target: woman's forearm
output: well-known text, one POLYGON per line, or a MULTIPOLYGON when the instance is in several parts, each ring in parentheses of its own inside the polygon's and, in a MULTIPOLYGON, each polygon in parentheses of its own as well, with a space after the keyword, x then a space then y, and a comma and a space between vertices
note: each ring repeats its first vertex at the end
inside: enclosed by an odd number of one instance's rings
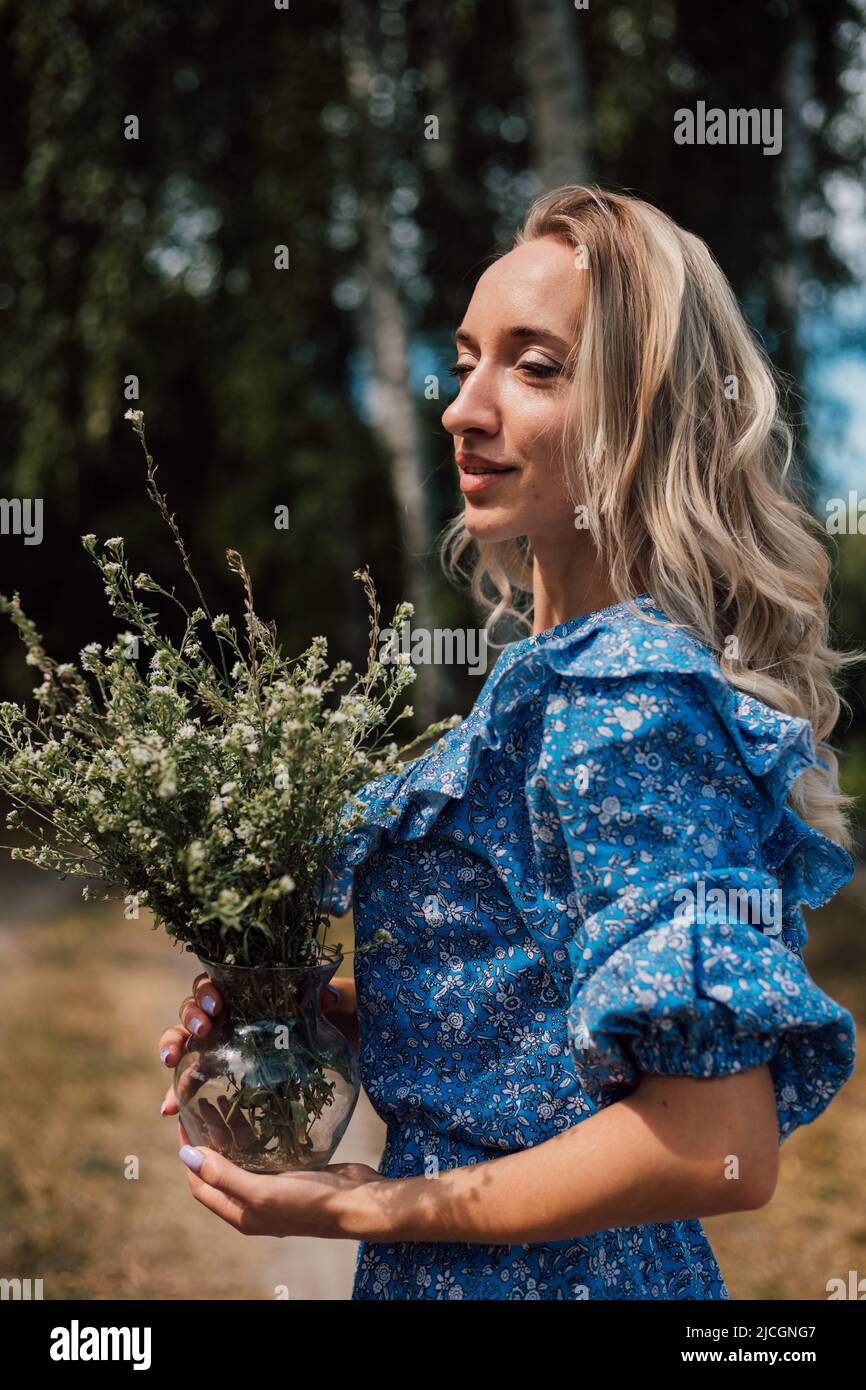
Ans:
POLYGON ((519 1244, 572 1238, 611 1228, 702 1217, 764 1205, 773 1192, 778 1156, 778 1135, 772 1085, 766 1066, 732 1076, 698 1081, 690 1078, 647 1077, 633 1094, 535 1147, 432 1176, 368 1183, 347 1196, 346 1227, 348 1235, 369 1241, 411 1241, 519 1244))

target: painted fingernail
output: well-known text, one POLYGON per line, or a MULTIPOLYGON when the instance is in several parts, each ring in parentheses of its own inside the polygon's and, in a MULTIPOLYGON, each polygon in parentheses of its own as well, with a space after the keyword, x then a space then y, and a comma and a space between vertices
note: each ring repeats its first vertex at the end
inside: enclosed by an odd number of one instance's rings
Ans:
POLYGON ((179 1157, 193 1172, 197 1173, 201 1170, 204 1159, 203 1155, 189 1145, 184 1145, 179 1151, 179 1157))
POLYGON ((201 1004, 206 1013, 213 1016, 216 1010, 216 1001, 214 997, 208 994, 202 996, 201 1004))
POLYGON ((203 1026, 203 1021, 200 1019, 195 1017, 190 1020, 189 1027, 190 1030, 194 1035, 199 1036, 203 1026))
POLYGON ((166 1063, 171 1051, 170 1046, 166 1046, 161 1050, 160 1055, 162 1062, 166 1063))
POLYGON ((165 1112, 165 1107, 166 1103, 167 1102, 163 1101, 160 1106, 160 1114, 164 1116, 165 1112))

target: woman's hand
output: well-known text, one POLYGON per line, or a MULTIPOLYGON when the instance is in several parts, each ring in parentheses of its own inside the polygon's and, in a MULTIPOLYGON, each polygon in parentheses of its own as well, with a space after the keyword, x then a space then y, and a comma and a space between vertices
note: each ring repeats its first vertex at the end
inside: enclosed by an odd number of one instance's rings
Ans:
POLYGON ((196 1199, 244 1235, 275 1236, 310 1236, 330 1238, 358 1239, 348 1214, 352 1192, 370 1183, 389 1182, 367 1165, 354 1163, 332 1165, 320 1170, 299 1171, 276 1175, 251 1174, 209 1148, 193 1148, 181 1121, 177 1122, 183 1145, 179 1155, 187 1165, 187 1178, 191 1192, 196 1199))
MULTIPOLYGON (((179 1010, 180 1026, 175 1025, 165 1030, 159 1041, 160 1057, 166 1067, 175 1068, 186 1049, 191 1035, 200 1040, 207 1037, 222 1009, 222 1000, 219 990, 208 975, 204 973, 196 977, 193 986, 193 993, 182 1001, 179 1010)), ((359 1049, 359 1035, 356 1008, 354 979, 336 979, 322 991, 322 1009, 326 1016, 348 1040, 356 1053, 359 1049)), ((174 1115, 178 1113, 178 1100, 171 1085, 160 1108, 163 1115, 174 1115)))

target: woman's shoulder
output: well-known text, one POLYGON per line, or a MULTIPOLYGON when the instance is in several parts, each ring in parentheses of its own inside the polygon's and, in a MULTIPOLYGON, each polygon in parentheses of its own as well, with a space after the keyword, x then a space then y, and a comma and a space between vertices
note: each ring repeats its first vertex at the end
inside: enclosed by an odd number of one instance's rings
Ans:
POLYGON ((778 872, 789 902, 821 906, 851 877, 854 862, 844 848, 803 821, 787 802, 794 784, 805 770, 818 763, 810 720, 778 710, 729 682, 715 653, 687 629, 670 621, 650 600, 641 606, 646 617, 621 604, 594 617, 589 624, 552 630, 543 659, 556 674, 542 707, 543 726, 538 771, 563 785, 573 785, 576 767, 609 769, 621 798, 631 785, 655 786, 659 778, 682 794, 688 785, 706 808, 718 803, 717 784, 739 789, 740 806, 755 806, 755 833, 767 866, 778 872))
POLYGON ((811 724, 807 719, 778 710, 732 684, 724 672, 718 655, 684 625, 674 622, 646 595, 630 604, 619 604, 541 635, 533 655, 532 643, 521 644, 525 650, 516 652, 517 665, 543 663, 554 676, 544 710, 548 717, 570 707, 590 718, 603 718, 616 732, 618 711, 627 716, 623 732, 628 740, 637 722, 649 731, 654 725, 675 725, 687 731, 711 724, 721 727, 752 774, 766 776, 785 762, 800 761, 799 771, 815 761, 811 724))
POLYGON ((617 777, 625 776, 626 764, 643 772, 651 766, 645 760, 663 757, 667 768, 684 754, 676 749, 712 741, 730 772, 745 779, 763 806, 759 834, 776 866, 788 863, 808 889, 800 901, 826 900, 827 872, 849 874, 846 852, 810 828, 785 805, 792 783, 816 760, 809 721, 781 713, 731 686, 713 652, 686 629, 672 622, 647 594, 631 602, 614 605, 505 646, 465 720, 399 773, 380 779, 361 790, 359 815, 342 855, 359 866, 385 835, 393 843, 426 836, 447 806, 464 798, 491 758, 513 759, 529 733, 535 761, 520 772, 528 788, 539 775, 560 776, 571 786, 569 767, 591 747, 618 763, 617 777), (825 865, 820 874, 814 871, 818 859, 825 865))

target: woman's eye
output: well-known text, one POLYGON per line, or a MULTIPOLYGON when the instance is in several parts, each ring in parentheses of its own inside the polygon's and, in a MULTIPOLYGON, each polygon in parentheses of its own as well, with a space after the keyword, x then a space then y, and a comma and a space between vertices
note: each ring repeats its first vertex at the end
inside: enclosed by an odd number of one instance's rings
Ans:
MULTIPOLYGON (((518 364, 521 369, 534 376, 541 377, 549 377, 561 374, 562 370, 561 366, 529 360, 518 364)), ((458 363, 448 368, 449 374, 460 379, 472 369, 471 365, 464 363, 458 363)))
POLYGON ((546 377, 560 374, 562 369, 558 366, 548 363, 530 360, 521 363, 520 365, 523 370, 527 371, 532 375, 546 377))

